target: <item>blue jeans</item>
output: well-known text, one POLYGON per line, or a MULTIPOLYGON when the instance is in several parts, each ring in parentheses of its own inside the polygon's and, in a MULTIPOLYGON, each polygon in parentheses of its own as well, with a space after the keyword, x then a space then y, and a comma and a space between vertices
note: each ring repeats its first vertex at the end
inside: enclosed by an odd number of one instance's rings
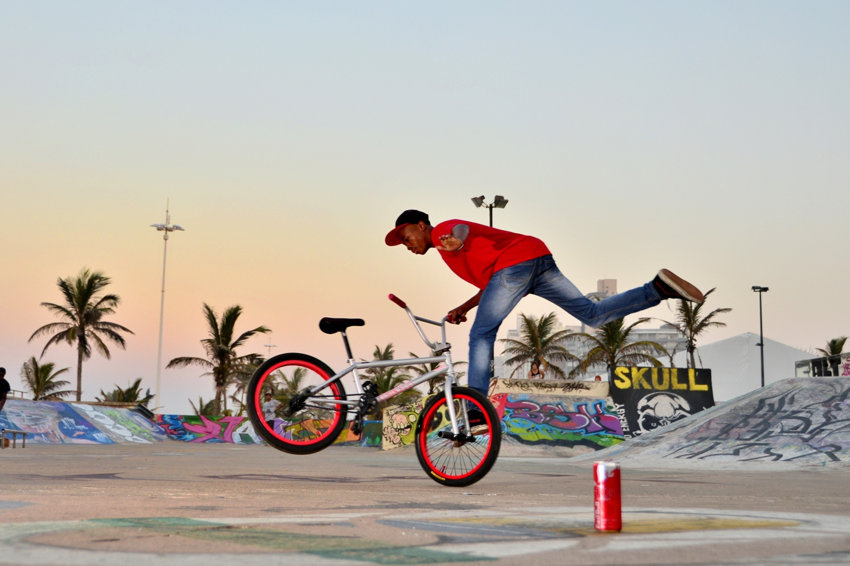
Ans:
POLYGON ((558 269, 551 254, 499 270, 492 277, 483 291, 469 336, 469 364, 468 385, 487 395, 491 374, 490 368, 497 332, 502 322, 526 294, 533 294, 549 300, 588 326, 596 327, 629 314, 658 305, 662 299, 652 283, 594 302, 587 298, 558 269))

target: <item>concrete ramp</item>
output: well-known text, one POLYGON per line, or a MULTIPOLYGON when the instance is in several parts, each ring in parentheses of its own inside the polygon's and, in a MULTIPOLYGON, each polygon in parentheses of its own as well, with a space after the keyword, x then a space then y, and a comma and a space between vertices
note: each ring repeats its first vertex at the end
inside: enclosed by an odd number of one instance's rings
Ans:
POLYGON ((621 444, 576 459, 610 460, 639 467, 661 465, 716 467, 726 465, 736 466, 754 462, 767 462, 798 466, 850 466, 850 377, 827 377, 790 379, 777 382, 721 404, 686 419, 626 441, 621 444))
POLYGON ((132 409, 77 403, 73 403, 9 399, 0 414, 0 428, 20 430, 27 433, 27 445, 52 444, 112 444, 131 443, 148 444, 162 441, 166 439, 164 431, 136 410, 132 409))

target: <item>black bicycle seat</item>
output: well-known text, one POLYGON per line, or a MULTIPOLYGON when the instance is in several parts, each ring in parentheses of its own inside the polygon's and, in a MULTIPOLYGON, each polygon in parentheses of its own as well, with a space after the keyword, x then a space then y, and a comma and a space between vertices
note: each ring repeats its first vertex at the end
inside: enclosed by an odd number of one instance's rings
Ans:
POLYGON ((362 319, 356 318, 337 318, 325 317, 320 320, 319 327, 321 331, 327 334, 332 334, 343 331, 348 328, 354 326, 364 326, 366 322, 362 319))

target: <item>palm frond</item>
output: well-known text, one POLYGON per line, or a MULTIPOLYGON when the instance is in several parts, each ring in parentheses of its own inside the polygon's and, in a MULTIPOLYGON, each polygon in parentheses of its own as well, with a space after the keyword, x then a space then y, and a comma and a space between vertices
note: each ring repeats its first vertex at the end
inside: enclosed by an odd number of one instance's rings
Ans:
MULTIPOLYGON (((626 327, 623 319, 618 319, 603 325, 593 334, 579 332, 576 336, 590 346, 587 353, 579 366, 582 372, 594 365, 606 365, 609 369, 619 365, 636 365, 648 363, 657 367, 664 365, 652 354, 668 355, 667 350, 660 344, 650 341, 633 341, 630 336, 634 328, 649 321, 649 318, 641 318, 626 327)), ((576 368, 572 373, 578 373, 580 369, 576 368)))
POLYGON ((715 292, 716 288, 712 288, 703 294, 706 300, 702 303, 698 304, 683 300, 678 301, 675 322, 662 321, 677 329, 685 339, 688 356, 687 367, 692 368, 696 367, 695 352, 698 337, 711 328, 725 327, 726 323, 718 320, 719 316, 731 312, 732 308, 719 308, 704 314, 709 296, 715 292))

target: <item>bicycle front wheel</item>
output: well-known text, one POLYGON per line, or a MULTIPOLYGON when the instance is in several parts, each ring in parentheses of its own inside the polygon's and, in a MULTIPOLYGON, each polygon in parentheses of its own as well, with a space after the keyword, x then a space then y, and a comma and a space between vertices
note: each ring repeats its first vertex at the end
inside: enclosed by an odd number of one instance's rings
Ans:
POLYGON ((458 436, 452 433, 452 425, 448 411, 448 402, 444 393, 432 397, 426 404, 417 423, 415 437, 415 447, 420 464, 432 480, 444 485, 458 487, 470 485, 480 480, 490 471, 498 456, 501 440, 501 425, 494 407, 484 395, 476 390, 464 387, 452 387, 452 403, 460 429, 458 436), (477 410, 484 418, 484 423, 469 427, 465 418, 464 406, 469 411, 477 410))
POLYGON ((254 428, 262 438, 275 448, 289 453, 306 454, 317 452, 329 446, 340 434, 346 423, 346 394, 341 382, 337 381, 314 394, 309 392, 330 380, 334 373, 327 365, 315 358, 304 354, 290 353, 275 356, 267 360, 252 376, 247 393, 247 410, 254 428), (274 417, 267 420, 264 415, 265 396, 268 392, 272 394, 271 405, 265 408, 274 410, 274 417))

